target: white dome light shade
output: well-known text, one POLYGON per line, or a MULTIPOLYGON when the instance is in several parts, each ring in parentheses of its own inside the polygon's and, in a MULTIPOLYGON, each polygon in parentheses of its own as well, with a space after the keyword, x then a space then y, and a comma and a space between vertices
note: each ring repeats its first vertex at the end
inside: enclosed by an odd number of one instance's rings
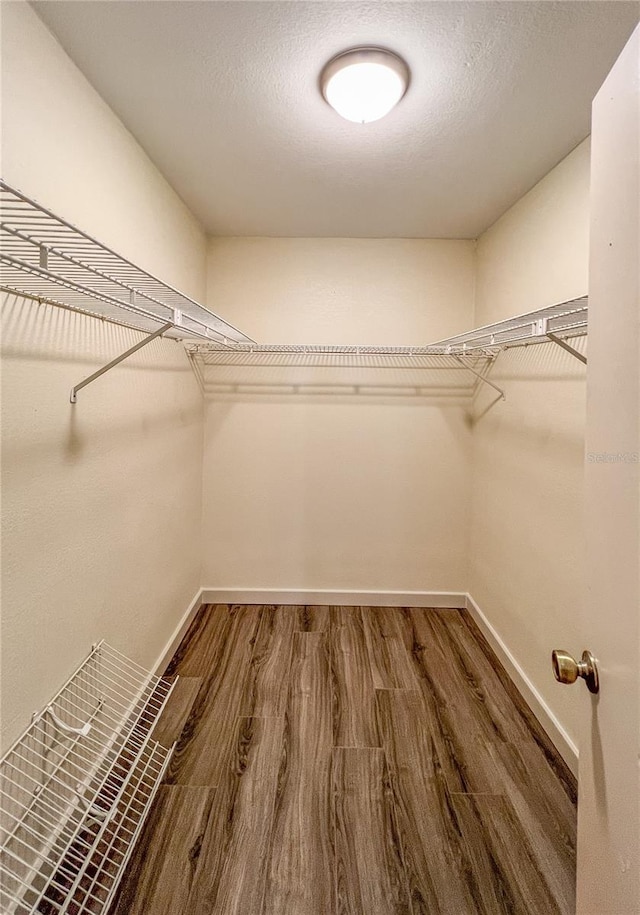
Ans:
POLYGON ((377 48, 357 48, 345 52, 332 59, 325 67, 321 76, 321 86, 324 99, 344 118, 355 123, 367 123, 378 120, 390 112, 405 94, 409 80, 409 70, 405 62, 392 52, 377 48))

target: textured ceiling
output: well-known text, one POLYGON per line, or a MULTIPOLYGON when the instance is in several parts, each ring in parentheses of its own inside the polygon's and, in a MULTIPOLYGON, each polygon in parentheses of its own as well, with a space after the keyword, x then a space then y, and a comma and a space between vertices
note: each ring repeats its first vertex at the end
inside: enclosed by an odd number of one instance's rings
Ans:
POLYGON ((33 7, 210 233, 218 235, 476 237, 589 133, 591 101, 638 19, 637 2, 235 2, 60 0, 33 3, 33 7), (398 108, 382 121, 360 126, 341 120, 318 92, 318 73, 330 56, 360 43, 387 46, 405 57, 413 73, 410 89, 398 108))

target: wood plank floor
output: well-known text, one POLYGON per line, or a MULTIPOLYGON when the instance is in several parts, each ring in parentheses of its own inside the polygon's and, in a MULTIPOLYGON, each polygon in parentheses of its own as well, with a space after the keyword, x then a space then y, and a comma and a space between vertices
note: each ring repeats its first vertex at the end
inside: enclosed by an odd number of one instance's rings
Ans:
POLYGON ((465 611, 404 608, 255 606, 210 605, 202 607, 166 673, 181 677, 154 735, 163 742, 179 741, 165 786, 161 788, 111 910, 111 915, 503 915, 574 915, 576 787, 572 777, 465 611))

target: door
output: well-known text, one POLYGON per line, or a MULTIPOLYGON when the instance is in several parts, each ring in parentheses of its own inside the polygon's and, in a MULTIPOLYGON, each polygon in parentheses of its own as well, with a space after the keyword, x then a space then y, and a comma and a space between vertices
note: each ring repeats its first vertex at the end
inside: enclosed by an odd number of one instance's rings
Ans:
POLYGON ((599 661, 600 693, 594 696, 584 690, 580 745, 578 824, 578 915, 638 915, 640 911, 640 814, 639 810, 640 692, 640 500, 640 293, 639 274, 640 236, 640 29, 636 30, 595 99, 592 124, 591 209, 586 463, 587 594, 583 624, 584 648, 589 648, 599 661))

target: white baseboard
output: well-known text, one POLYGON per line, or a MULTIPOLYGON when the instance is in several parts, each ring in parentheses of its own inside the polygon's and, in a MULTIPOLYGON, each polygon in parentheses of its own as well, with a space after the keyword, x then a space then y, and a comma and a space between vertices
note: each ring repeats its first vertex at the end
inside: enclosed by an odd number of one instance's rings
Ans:
POLYGON ((203 590, 201 587, 193 598, 162 651, 158 658, 154 667, 154 671, 157 676, 161 675, 178 648, 197 612, 204 601, 202 598, 203 590))
POLYGON ((483 633, 525 701, 575 776, 578 777, 578 749, 498 633, 493 627, 471 595, 467 595, 466 608, 469 612, 483 633))
POLYGON ((437 591, 430 592, 416 591, 332 590, 262 589, 212 588, 204 587, 202 591, 202 603, 262 604, 277 605, 306 605, 373 606, 403 607, 466 608, 466 593, 437 591))

